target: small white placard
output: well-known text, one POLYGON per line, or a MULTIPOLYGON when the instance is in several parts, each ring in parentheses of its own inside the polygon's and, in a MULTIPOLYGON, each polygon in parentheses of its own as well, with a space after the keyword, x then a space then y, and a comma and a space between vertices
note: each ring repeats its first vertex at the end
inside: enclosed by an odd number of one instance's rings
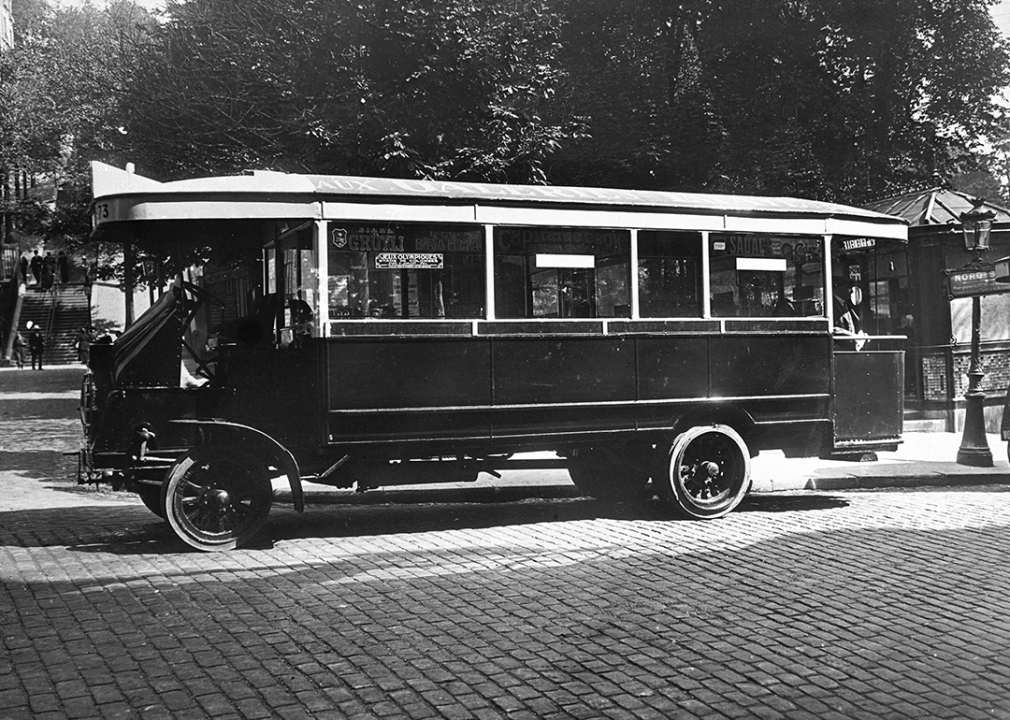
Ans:
POLYGON ((783 258, 750 258, 742 257, 737 259, 736 270, 778 272, 786 272, 787 268, 787 261, 783 258))
POLYGON ((595 268, 595 255, 567 254, 558 254, 538 253, 535 257, 535 261, 537 269, 546 268, 595 268))
POLYGON ((422 270, 443 269, 443 253, 416 253, 382 252, 375 255, 375 270, 422 270))

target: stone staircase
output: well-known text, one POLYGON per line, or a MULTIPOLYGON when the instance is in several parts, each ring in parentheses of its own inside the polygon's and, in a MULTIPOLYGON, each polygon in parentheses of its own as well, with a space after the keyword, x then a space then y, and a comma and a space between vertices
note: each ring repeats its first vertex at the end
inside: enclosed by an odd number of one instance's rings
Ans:
POLYGON ((44 357, 44 365, 62 365, 77 363, 77 353, 75 348, 76 336, 80 328, 90 325, 90 307, 82 284, 69 284, 42 292, 30 287, 24 296, 18 327, 27 340, 27 325, 29 321, 43 329, 47 339, 44 357))

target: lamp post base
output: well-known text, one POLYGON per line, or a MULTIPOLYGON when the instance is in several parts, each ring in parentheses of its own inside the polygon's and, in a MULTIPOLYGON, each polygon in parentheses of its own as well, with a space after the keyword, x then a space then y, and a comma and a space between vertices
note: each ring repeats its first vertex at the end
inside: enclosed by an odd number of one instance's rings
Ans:
POLYGON ((985 393, 969 391, 966 395, 966 407, 965 422, 962 442, 957 454, 956 463, 963 465, 977 467, 990 467, 994 465, 992 454, 987 442, 985 431, 984 406, 985 393))
POLYGON ((992 455, 990 450, 987 446, 983 448, 966 448, 962 446, 958 451, 956 462, 961 465, 976 467, 993 467, 994 463, 992 455))

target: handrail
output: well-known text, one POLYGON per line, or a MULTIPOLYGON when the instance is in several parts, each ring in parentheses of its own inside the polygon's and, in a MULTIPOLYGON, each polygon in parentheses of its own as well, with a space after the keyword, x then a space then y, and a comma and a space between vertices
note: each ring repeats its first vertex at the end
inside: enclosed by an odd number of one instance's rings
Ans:
POLYGON ((55 286, 45 291, 50 294, 51 302, 44 332, 44 335, 47 340, 51 340, 53 336, 56 312, 58 304, 58 298, 57 289, 55 286))
POLYGON ((896 340, 905 341, 909 339, 906 335, 871 335, 852 332, 836 328, 832 328, 832 335, 833 339, 841 341, 864 340, 896 340))

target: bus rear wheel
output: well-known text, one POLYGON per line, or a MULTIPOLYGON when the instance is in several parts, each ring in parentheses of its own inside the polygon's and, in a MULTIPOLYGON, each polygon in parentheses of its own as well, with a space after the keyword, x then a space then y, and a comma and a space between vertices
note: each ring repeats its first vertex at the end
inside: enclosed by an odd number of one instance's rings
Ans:
POLYGON ((211 444, 197 447, 179 458, 168 473, 163 491, 166 518, 177 536, 191 546, 204 551, 218 551, 232 549, 249 541, 266 521, 272 502, 272 487, 266 465, 250 453, 228 445, 211 444))
POLYGON ((570 478, 579 491, 595 499, 619 502, 645 500, 649 495, 648 485, 650 477, 648 472, 639 466, 640 458, 627 449, 599 448, 581 449, 571 457, 568 467, 570 478))
POLYGON ((674 439, 669 453, 668 472, 657 484, 659 494, 666 504, 685 516, 697 519, 714 519, 726 515, 739 505, 749 489, 750 481, 750 455, 742 437, 730 426, 716 425, 691 427, 674 439))

